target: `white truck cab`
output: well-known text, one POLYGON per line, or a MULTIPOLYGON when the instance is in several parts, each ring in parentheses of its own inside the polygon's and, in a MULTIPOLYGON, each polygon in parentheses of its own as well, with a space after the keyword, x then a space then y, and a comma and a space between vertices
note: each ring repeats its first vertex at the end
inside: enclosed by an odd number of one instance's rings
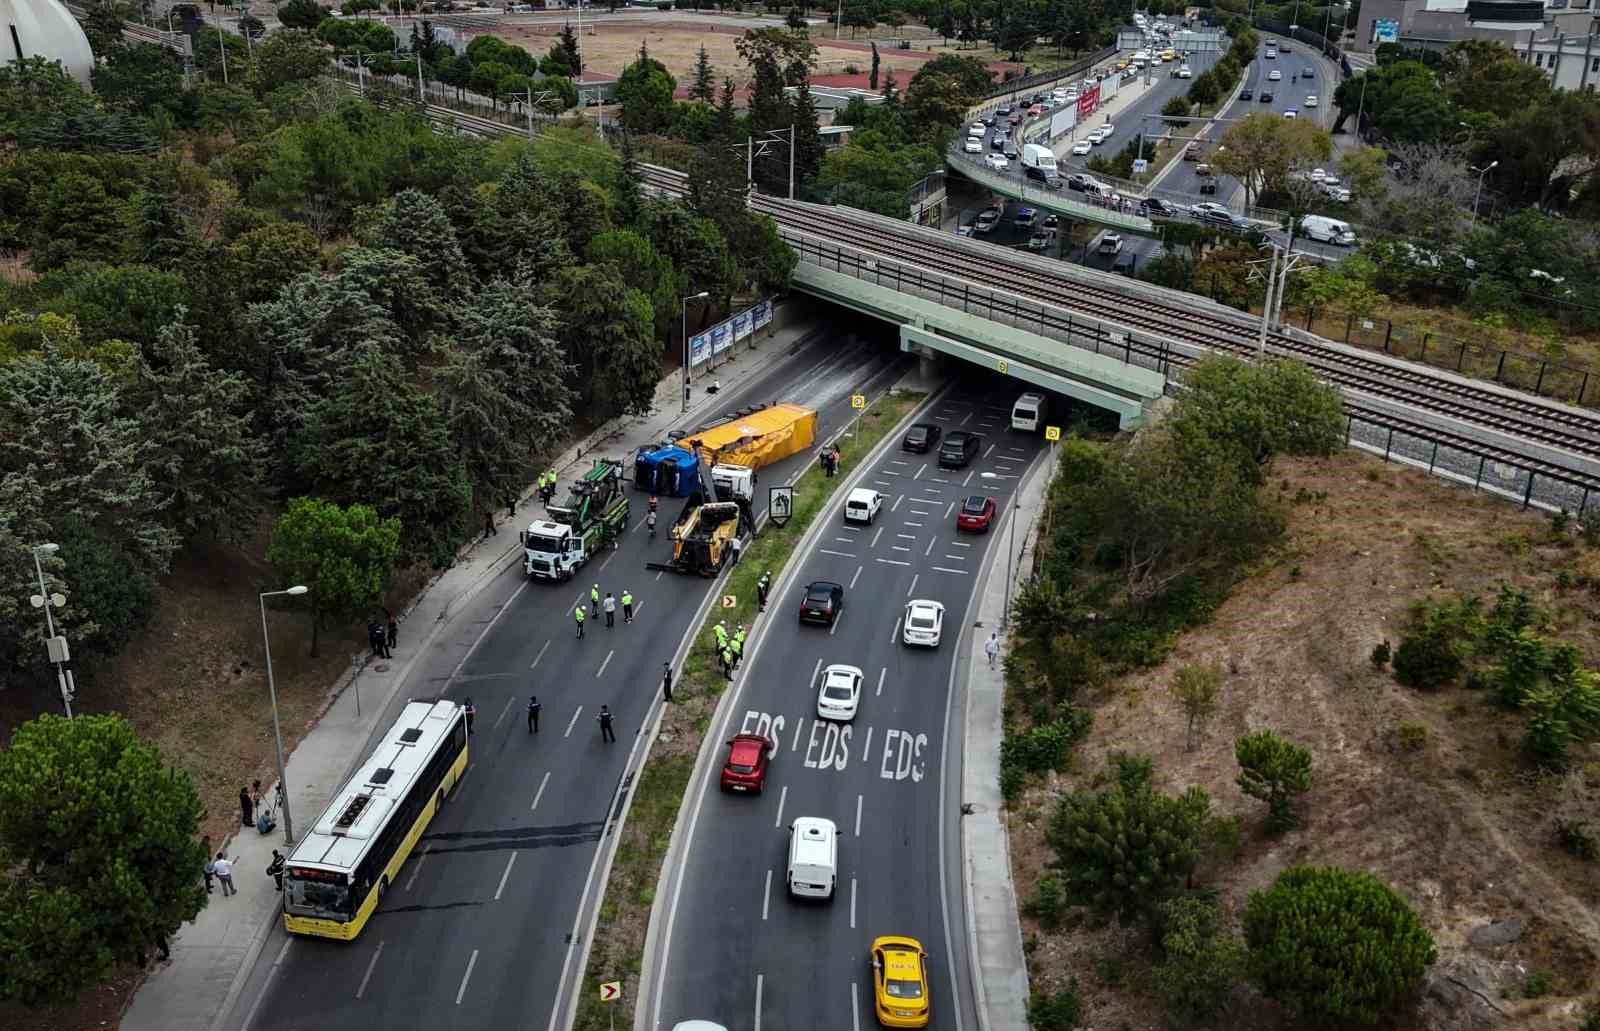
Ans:
POLYGON ((570 578, 575 570, 588 558, 583 538, 566 525, 542 520, 535 520, 520 535, 525 551, 524 564, 525 575, 544 579, 563 580, 570 578))
POLYGON ((757 477, 754 469, 747 466, 731 464, 716 464, 711 467, 712 485, 718 499, 724 501, 743 500, 747 502, 753 501, 757 477))

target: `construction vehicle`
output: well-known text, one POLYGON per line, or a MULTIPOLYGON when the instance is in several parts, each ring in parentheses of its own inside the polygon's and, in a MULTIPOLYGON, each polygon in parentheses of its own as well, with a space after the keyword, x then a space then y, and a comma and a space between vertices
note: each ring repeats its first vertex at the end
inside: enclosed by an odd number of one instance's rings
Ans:
POLYGON ((667 563, 647 563, 647 568, 710 577, 719 573, 731 553, 731 542, 754 524, 749 505, 743 501, 709 501, 703 492, 697 490, 688 500, 669 532, 673 545, 673 559, 667 563))
POLYGON ((535 520, 520 536, 525 552, 524 567, 525 575, 556 580, 569 580, 581 565, 608 546, 616 546, 628 525, 630 506, 625 489, 623 463, 616 459, 596 459, 590 471, 573 484, 563 506, 546 505, 548 520, 535 520))

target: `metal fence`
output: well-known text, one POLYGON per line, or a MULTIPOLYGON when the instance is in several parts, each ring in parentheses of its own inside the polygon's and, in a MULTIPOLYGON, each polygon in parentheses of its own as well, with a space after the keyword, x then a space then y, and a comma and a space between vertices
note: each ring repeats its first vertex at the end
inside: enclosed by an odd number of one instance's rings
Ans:
POLYGON ((1028 90, 1063 79, 1079 75, 1101 61, 1116 55, 1118 49, 1114 45, 1060 68, 1011 79, 994 85, 987 92, 986 97, 993 98, 1028 90))

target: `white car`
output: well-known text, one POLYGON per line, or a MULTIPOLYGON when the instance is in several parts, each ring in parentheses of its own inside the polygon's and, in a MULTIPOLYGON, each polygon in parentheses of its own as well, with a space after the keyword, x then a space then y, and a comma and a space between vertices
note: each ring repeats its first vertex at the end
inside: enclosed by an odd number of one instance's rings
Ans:
POLYGON ((985 164, 992 169, 1000 170, 1004 170, 1008 168, 1008 161, 1002 154, 992 153, 985 157, 985 164))
POLYGON ((1081 156, 1090 154, 1092 150, 1092 145, 1090 141, 1086 139, 1076 142, 1073 146, 1071 152, 1073 156, 1081 156))
POLYGON ((964 146, 965 153, 983 153, 983 142, 981 138, 969 136, 966 140, 964 146))
POLYGON ((1315 183, 1322 183, 1328 178, 1328 174, 1323 168, 1313 168, 1309 174, 1309 179, 1315 183))
POLYGON ((1297 119, 1298 115, 1298 111, 1294 108, 1290 108, 1285 111, 1283 115, 1284 119, 1297 119))
POLYGON ((1108 119, 1099 128, 1108 136, 1114 133, 1115 129, 1115 124, 1108 119))
POLYGON ((987 128, 981 121, 972 124, 968 130, 968 135, 982 136, 986 134, 987 128))
POLYGON ((1180 66, 1177 73, 1177 77, 1181 79, 1188 79, 1192 78, 1192 69, 1186 64, 1180 66))
POLYGON ((848 722, 853 720, 857 713, 864 676, 860 668, 842 664, 832 664, 821 670, 818 686, 817 713, 820 719, 848 722))
POLYGON ((880 511, 884 500, 884 494, 868 488, 854 488, 847 497, 843 512, 844 521, 871 525, 880 511))
MULTIPOLYGON (((1274 70, 1268 73, 1268 80, 1274 82, 1281 81, 1281 71, 1277 70, 1274 70)), ((1269 53, 1269 57, 1274 56, 1269 53)))
POLYGON ((1319 100, 1317 95, 1308 95, 1305 100, 1304 106, 1308 108, 1314 108, 1318 107, 1319 100))
POLYGON ((945 606, 939 602, 930 600, 913 600, 907 604, 904 615, 902 638, 904 644, 938 648, 941 642, 945 606))
POLYGON ((1087 138, 1092 145, 1097 146, 1101 144, 1109 135, 1098 129, 1090 133, 1087 138))

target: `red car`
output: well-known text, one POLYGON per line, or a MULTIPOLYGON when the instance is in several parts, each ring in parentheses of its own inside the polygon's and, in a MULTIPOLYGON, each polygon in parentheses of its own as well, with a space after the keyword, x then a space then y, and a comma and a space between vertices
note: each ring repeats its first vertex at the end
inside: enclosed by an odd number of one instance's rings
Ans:
POLYGON ((729 752, 721 773, 720 786, 725 790, 761 793, 768 770, 772 743, 767 737, 756 734, 739 734, 729 741, 729 752))
POLYGON ((995 499, 989 496, 973 495, 966 498, 958 514, 957 530, 987 531, 990 527, 997 508, 995 499))

